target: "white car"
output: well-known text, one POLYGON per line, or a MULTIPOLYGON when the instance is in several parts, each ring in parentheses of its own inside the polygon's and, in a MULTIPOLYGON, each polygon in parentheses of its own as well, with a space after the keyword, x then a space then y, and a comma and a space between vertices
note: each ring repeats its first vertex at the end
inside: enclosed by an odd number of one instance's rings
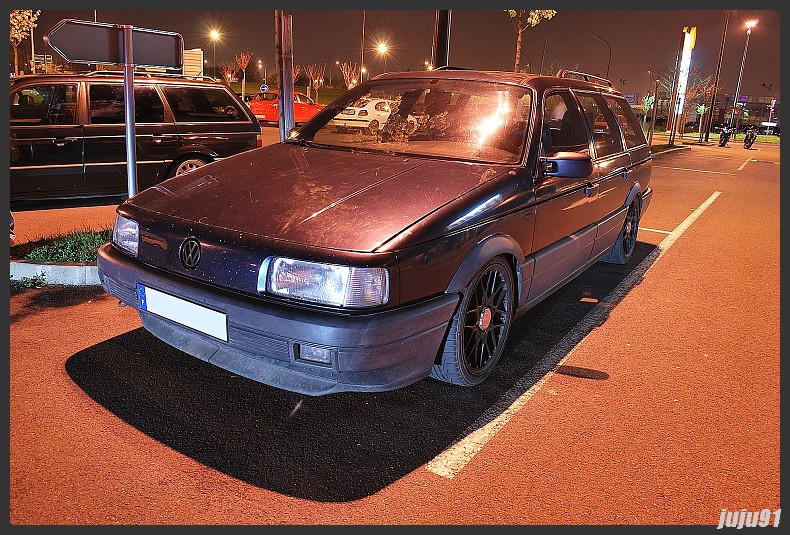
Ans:
MULTIPOLYGON (((398 102, 382 99, 361 98, 345 109, 333 120, 334 126, 341 132, 350 129, 361 129, 371 134, 375 134, 382 130, 391 113, 397 111, 398 102)), ((407 120, 408 126, 406 130, 408 134, 412 134, 417 128, 417 121, 412 115, 408 115, 407 120)))

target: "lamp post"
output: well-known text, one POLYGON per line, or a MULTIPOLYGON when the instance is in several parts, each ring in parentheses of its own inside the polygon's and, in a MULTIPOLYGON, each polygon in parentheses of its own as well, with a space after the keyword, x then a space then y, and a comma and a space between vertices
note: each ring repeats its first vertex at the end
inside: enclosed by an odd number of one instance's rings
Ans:
POLYGON ((383 58, 383 72, 386 72, 386 60, 388 49, 387 43, 381 42, 377 45, 377 51, 379 55, 379 56, 383 58))
MULTIPOLYGON (((745 23, 747 30, 746 35, 746 39, 739 74, 734 97, 733 111, 730 120, 730 126, 732 129, 735 120, 743 72, 748 49, 749 39, 752 29, 757 24, 758 20, 750 20, 745 23)), ((733 139, 736 137, 733 134, 733 139)))
POLYGON ((216 30, 211 30, 210 34, 213 44, 213 78, 216 78, 216 42, 220 37, 220 33, 216 30))
POLYGON ((610 45, 607 40, 606 40, 599 35, 597 33, 595 36, 600 39, 607 45, 608 51, 608 59, 606 73, 605 77, 608 79, 609 74, 609 70, 611 59, 611 49, 610 45))

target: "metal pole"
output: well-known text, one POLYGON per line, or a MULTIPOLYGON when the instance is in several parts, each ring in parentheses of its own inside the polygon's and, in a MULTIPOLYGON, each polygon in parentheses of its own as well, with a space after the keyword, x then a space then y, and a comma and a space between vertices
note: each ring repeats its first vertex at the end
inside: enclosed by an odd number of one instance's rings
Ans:
POLYGON ((658 94, 659 80, 656 78, 655 83, 654 98, 652 114, 648 140, 648 145, 652 147, 652 142, 653 134, 655 127, 655 121, 657 113, 658 101, 658 94))
POLYGON ((32 26, 30 30, 31 48, 31 71, 34 75, 35 73, 35 63, 34 42, 34 35, 32 26))
POLYGON ((546 29, 543 48, 541 56, 541 60, 539 69, 537 72, 538 75, 542 74, 542 71, 547 43, 551 19, 546 20, 546 29))
POLYGON ((727 9, 725 20, 720 49, 714 81, 714 88, 712 96, 711 95, 708 117, 705 134, 705 142, 709 141, 709 135, 712 127, 713 115, 718 87, 723 54, 725 46, 726 36, 730 11, 727 9))
POLYGON ((668 146, 674 146, 676 121, 677 121, 676 113, 678 95, 677 95, 679 87, 680 65, 685 36, 685 32, 682 32, 678 52, 674 69, 672 87, 669 100, 670 104, 670 107, 668 115, 667 127, 669 128, 669 133, 668 146))
POLYGON ((136 159, 135 126, 134 76, 133 47, 132 43, 133 29, 133 25, 118 25, 123 31, 124 61, 123 69, 124 75, 124 95, 126 142, 127 164, 128 188, 128 197, 132 197, 137 194, 136 159))
MULTIPOLYGON (((751 26, 747 30, 746 38, 739 75, 734 98, 733 111, 731 115, 730 122, 730 127, 732 128, 736 114, 741 83, 748 48, 750 33, 751 35, 751 26)), ((737 132, 733 132, 733 138, 735 140, 737 132)))
POLYGON ((362 12, 362 23, 361 42, 361 46, 360 48, 361 52, 360 61, 360 83, 364 81, 364 73, 362 69, 364 68, 364 51, 365 17, 366 13, 364 9, 362 12))
POLYGON ((275 10, 275 31, 277 63, 277 70, 279 82, 279 91, 280 109, 279 118, 280 140, 283 141, 288 138, 290 130, 294 127, 294 107, 293 100, 294 96, 293 61, 292 16, 283 14, 282 10, 275 10))
POLYGON ((437 10, 436 14, 434 32, 434 38, 432 54, 432 63, 435 68, 449 65, 449 48, 450 34, 451 10, 437 10))
POLYGON ((606 76, 605 76, 608 80, 609 75, 609 71, 611 59, 611 48, 608 42, 603 38, 600 35, 596 34, 596 38, 597 37, 603 41, 607 46, 609 52, 607 66, 606 72, 606 76))

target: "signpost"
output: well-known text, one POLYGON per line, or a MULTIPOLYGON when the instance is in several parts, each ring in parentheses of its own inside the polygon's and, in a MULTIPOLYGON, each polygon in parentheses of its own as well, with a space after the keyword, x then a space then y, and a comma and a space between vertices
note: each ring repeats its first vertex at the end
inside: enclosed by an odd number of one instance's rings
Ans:
POLYGON ((177 33, 151 29, 137 28, 130 25, 120 25, 72 19, 63 19, 44 35, 44 40, 56 52, 67 61, 74 63, 114 65, 123 64, 128 188, 128 196, 131 197, 137 194, 136 163, 134 88, 134 66, 183 69, 184 54, 183 37, 177 33))

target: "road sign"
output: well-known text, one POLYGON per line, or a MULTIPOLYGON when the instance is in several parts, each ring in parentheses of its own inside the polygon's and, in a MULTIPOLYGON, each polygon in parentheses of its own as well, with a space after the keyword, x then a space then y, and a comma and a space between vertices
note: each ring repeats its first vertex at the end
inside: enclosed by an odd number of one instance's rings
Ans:
MULTIPOLYGON (((114 65, 126 63, 124 51, 124 30, 128 26, 72 19, 63 19, 52 28, 44 37, 45 42, 67 61, 77 63, 114 65)), ((179 69, 183 67, 184 49, 182 36, 178 33, 149 29, 132 27, 132 63, 136 66, 179 69)))
POLYGON ((269 86, 266 84, 262 84, 260 87, 260 91, 262 92, 266 92, 269 90, 269 86))

